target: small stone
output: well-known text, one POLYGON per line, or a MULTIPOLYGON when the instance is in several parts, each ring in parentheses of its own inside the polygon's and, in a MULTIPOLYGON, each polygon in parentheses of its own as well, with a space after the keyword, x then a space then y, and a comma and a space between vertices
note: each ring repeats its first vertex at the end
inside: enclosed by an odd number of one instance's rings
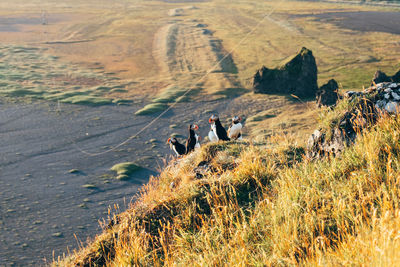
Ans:
POLYGON ((400 101, 400 97, 397 93, 393 92, 391 94, 394 99, 398 101, 399 99, 400 101))
POLYGON ((97 187, 95 185, 91 184, 85 184, 81 186, 81 187, 89 189, 94 189, 97 187))
POLYGON ((58 233, 53 233, 52 236, 55 237, 63 237, 63 234, 60 232, 56 232, 58 233))
POLYGON ((392 91, 390 88, 386 88, 384 91, 384 92, 389 93, 393 92, 392 91))
POLYGON ((390 97, 390 95, 388 93, 384 95, 385 99, 389 99, 390 97))
POLYGON ((385 107, 386 103, 386 102, 382 100, 378 100, 375 105, 375 107, 379 109, 383 109, 385 107))
POLYGON ((385 110, 390 113, 397 113, 398 111, 398 103, 396 102, 391 101, 387 103, 385 107, 385 110))
POLYGON ((338 93, 338 86, 337 82, 333 79, 332 79, 326 84, 325 84, 319 88, 316 94, 316 99, 317 105, 318 107, 325 106, 332 106, 336 105, 337 102, 340 97, 338 93))
POLYGON ((397 84, 396 83, 392 83, 387 87, 392 88, 397 88, 397 84))

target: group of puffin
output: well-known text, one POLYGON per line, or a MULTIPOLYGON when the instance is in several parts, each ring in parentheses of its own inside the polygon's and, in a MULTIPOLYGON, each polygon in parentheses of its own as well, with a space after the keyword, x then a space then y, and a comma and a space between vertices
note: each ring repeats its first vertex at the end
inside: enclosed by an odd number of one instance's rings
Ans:
MULTIPOLYGON (((211 129, 208 134, 208 137, 211 142, 217 142, 220 140, 224 141, 237 140, 242 140, 242 136, 241 131, 243 126, 241 123, 241 117, 236 116, 232 118, 232 122, 227 132, 220 122, 219 116, 213 115, 209 118, 209 122, 211 125, 211 129)), ((191 152, 200 147, 200 143, 201 137, 195 132, 200 128, 196 125, 192 124, 188 126, 189 135, 186 141, 186 146, 182 144, 174 137, 169 138, 167 142, 170 146, 171 149, 175 152, 178 157, 180 157, 191 152)))

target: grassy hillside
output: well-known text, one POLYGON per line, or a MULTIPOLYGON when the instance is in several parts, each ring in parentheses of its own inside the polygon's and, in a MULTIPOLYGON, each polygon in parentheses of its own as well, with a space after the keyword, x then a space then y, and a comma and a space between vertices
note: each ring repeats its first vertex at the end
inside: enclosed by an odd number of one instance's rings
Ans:
MULTIPOLYGON (((202 149, 180 160, 171 162, 158 177, 153 177, 143 189, 136 203, 128 211, 113 215, 109 223, 104 224, 104 231, 86 246, 70 256, 53 263, 54 266, 78 266, 181 265, 212 266, 216 265, 241 266, 279 265, 346 266, 352 265, 391 266, 400 259, 400 242, 398 238, 398 228, 400 221, 399 195, 400 169, 400 117, 383 116, 376 125, 359 135, 354 146, 347 148, 340 156, 314 161, 304 158, 304 148, 296 146, 288 137, 272 137, 263 142, 223 143, 205 145, 202 149)), ((326 116, 329 121, 333 116, 326 116)))

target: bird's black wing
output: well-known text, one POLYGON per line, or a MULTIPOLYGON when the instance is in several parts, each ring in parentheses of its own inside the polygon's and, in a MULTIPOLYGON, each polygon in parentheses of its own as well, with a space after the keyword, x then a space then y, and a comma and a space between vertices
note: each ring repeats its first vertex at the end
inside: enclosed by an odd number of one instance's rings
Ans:
POLYGON ((175 146, 175 148, 179 155, 183 155, 186 154, 186 148, 183 144, 177 143, 175 146))
POLYGON ((196 143, 196 139, 194 137, 190 137, 187 139, 186 146, 186 153, 188 153, 194 150, 196 143))
POLYGON ((230 139, 227 135, 227 133, 225 129, 221 124, 220 122, 217 126, 216 124, 216 128, 217 134, 219 139, 225 141, 229 141, 230 139))

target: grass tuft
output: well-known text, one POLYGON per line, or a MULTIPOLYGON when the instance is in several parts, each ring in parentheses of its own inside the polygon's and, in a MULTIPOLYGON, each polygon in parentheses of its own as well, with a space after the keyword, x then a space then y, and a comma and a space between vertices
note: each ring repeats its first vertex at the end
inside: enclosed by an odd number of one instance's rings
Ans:
POLYGON ((83 105, 98 106, 103 105, 107 105, 112 103, 112 100, 110 99, 98 97, 83 95, 76 95, 78 96, 74 96, 63 99, 59 102, 65 103, 78 104, 83 105))
POLYGON ((133 173, 141 169, 141 167, 131 162, 127 162, 123 163, 120 163, 113 166, 110 170, 115 172, 117 173, 117 177, 116 178, 120 180, 128 179, 133 173))
POLYGON ((146 105, 144 108, 143 108, 135 112, 135 115, 149 115, 160 112, 168 108, 168 106, 167 104, 159 103, 154 103, 146 105))

